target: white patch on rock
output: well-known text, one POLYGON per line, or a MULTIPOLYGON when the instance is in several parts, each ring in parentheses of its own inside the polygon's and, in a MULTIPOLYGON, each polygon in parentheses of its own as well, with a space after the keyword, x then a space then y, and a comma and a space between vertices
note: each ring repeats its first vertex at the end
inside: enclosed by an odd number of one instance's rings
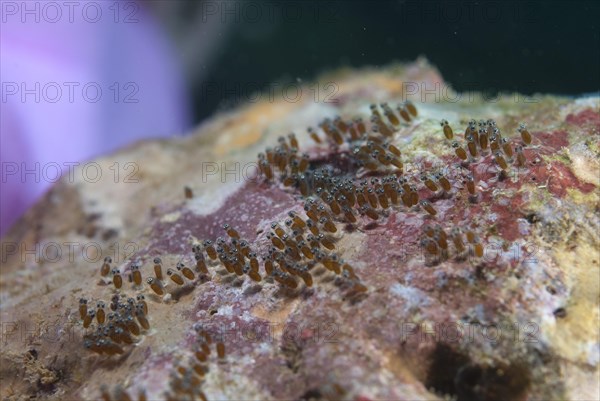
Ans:
POLYGON ((593 152, 583 143, 579 143, 570 148, 565 150, 572 161, 571 169, 578 179, 584 182, 591 183, 598 186, 600 173, 600 161, 595 156, 593 152))
POLYGON ((166 223, 172 223, 178 220, 181 215, 182 214, 178 211, 164 215, 161 219, 161 222, 166 223))
POLYGON ((220 307, 218 310, 219 315, 226 316, 230 316, 233 314, 233 310, 232 306, 228 305, 226 306, 220 307))
POLYGON ((422 291, 416 288, 412 287, 408 287, 398 283, 394 283, 390 288, 390 290, 393 294, 402 298, 406 301, 407 305, 406 306, 407 308, 420 307, 418 306, 428 305, 430 302, 430 298, 422 291))
POLYGON ((529 222, 526 219, 520 218, 518 220, 517 218, 519 234, 523 236, 528 236, 530 233, 530 226, 529 222))
POLYGON ((266 355, 271 353, 271 344, 268 342, 263 342, 259 344, 258 349, 259 353, 262 354, 266 355))
POLYGON ((597 366, 599 364, 600 360, 600 344, 596 343, 589 343, 588 356, 587 360, 589 364, 593 366, 597 366))

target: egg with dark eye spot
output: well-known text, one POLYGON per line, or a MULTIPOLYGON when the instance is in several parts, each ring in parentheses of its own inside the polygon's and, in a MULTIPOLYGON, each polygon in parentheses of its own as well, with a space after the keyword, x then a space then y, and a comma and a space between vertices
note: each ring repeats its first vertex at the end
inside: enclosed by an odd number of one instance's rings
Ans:
POLYGON ((521 123, 519 126, 518 131, 519 132, 524 143, 527 145, 531 144, 532 140, 532 137, 530 133, 527 129, 525 124, 521 123))

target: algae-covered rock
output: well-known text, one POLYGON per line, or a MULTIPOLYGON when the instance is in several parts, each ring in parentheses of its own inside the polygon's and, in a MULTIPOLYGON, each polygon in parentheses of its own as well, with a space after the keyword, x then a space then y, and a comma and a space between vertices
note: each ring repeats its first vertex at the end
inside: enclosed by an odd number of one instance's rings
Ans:
POLYGON ((600 116, 599 99, 505 94, 492 99, 476 94, 455 94, 431 65, 422 61, 380 69, 336 71, 305 87, 300 98, 267 98, 215 116, 188 136, 142 143, 92 162, 105 174, 92 181, 82 166, 52 188, 2 241, 1 309, 2 332, 1 397, 8 400, 35 399, 63 400, 137 397, 142 392, 149 399, 435 400, 453 396, 459 400, 598 400, 600 355, 599 328, 599 219, 598 208, 600 116))

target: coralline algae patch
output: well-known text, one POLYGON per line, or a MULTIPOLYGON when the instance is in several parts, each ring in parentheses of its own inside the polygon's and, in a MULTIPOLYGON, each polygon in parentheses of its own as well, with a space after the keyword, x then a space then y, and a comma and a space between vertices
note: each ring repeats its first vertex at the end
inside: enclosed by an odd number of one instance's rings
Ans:
POLYGON ((166 253, 179 254, 190 251, 192 242, 210 238, 214 239, 225 234, 222 227, 224 223, 231 221, 242 237, 251 241, 255 241, 257 228, 262 220, 269 219, 274 215, 290 209, 296 204, 293 197, 280 189, 268 187, 263 184, 250 181, 245 183, 235 192, 225 199, 221 207, 212 213, 200 216, 184 204, 176 207, 177 218, 172 221, 157 221, 151 231, 152 233, 147 248, 160 253, 166 253))
POLYGON ((590 129, 590 134, 597 134, 600 127, 600 114, 596 111, 590 108, 584 110, 573 114, 567 114, 565 121, 570 124, 578 126, 582 128, 586 128, 590 129))

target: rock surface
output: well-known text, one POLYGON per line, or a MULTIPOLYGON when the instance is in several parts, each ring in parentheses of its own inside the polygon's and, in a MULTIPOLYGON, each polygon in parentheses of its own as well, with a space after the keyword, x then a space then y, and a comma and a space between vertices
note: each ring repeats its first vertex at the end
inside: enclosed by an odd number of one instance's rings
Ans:
POLYGON ((452 92, 435 69, 421 61, 377 70, 339 71, 320 78, 318 97, 307 86, 298 102, 282 98, 252 103, 213 117, 190 136, 163 141, 145 142, 93 162, 103 174, 96 183, 92 169, 79 168, 52 188, 2 241, 1 299, 0 316, 2 324, 1 397, 7 400, 41 399, 56 400, 100 399, 103 384, 114 397, 123 388, 134 398, 143 389, 148 399, 185 398, 182 382, 201 378, 189 373, 205 332, 212 338, 205 377, 195 385, 209 400, 248 399, 437 400, 449 396, 462 400, 598 400, 600 352, 599 328, 600 265, 599 244, 600 106, 598 98, 571 99, 539 95, 531 98, 513 94, 494 99, 452 92), (391 205, 377 210, 378 220, 356 213, 357 222, 351 225, 341 214, 333 218, 338 232, 331 234, 338 255, 351 265, 367 292, 353 293, 353 281, 317 264, 309 266, 314 283, 309 289, 302 280, 291 290, 266 275, 260 260, 260 283, 228 271, 218 262, 208 261, 208 274, 198 274, 180 287, 164 274, 179 262, 195 267, 193 245, 227 236, 221 225, 228 222, 260 256, 270 249, 269 231, 274 220, 284 227, 290 210, 304 218, 305 198, 295 186, 284 186, 278 172, 272 181, 256 175, 257 153, 278 145, 278 137, 295 131, 301 153, 310 155, 310 171, 329 166, 334 175, 355 180, 387 177, 393 170, 378 168, 370 172, 354 163, 350 147, 312 142, 305 128, 340 115, 346 122, 361 116, 369 127, 370 103, 400 104, 409 98, 418 108, 418 118, 397 125, 390 142, 403 152, 404 174, 438 213, 432 217, 420 206, 391 205), (145 294, 150 326, 118 355, 97 354, 83 346, 98 324, 83 328, 78 309, 82 296, 93 310, 100 299, 108 305, 116 292, 127 298, 145 294), (493 119, 513 148, 521 142, 517 126, 524 121, 534 138, 524 149, 525 165, 519 168, 506 156, 509 165, 504 174, 489 150, 471 163, 461 162, 439 124, 445 118, 461 146, 468 150, 463 133, 470 120, 493 119), (485 251, 481 258, 465 238, 466 251, 458 256, 450 236, 453 228, 474 232, 485 251), (426 227, 438 227, 448 234, 448 255, 428 253, 426 227), (445 193, 429 191, 419 176, 441 170, 453 187, 445 193), (144 281, 154 275, 153 258, 162 258, 165 296, 157 296, 144 281), (100 268, 107 255, 123 277, 123 287, 116 290, 111 275, 101 277, 100 268), (144 282, 137 287, 127 279, 138 262, 144 282), (469 195, 467 184, 470 173, 475 177, 475 197, 469 195), (225 344, 225 358, 218 358, 215 343, 225 344))

